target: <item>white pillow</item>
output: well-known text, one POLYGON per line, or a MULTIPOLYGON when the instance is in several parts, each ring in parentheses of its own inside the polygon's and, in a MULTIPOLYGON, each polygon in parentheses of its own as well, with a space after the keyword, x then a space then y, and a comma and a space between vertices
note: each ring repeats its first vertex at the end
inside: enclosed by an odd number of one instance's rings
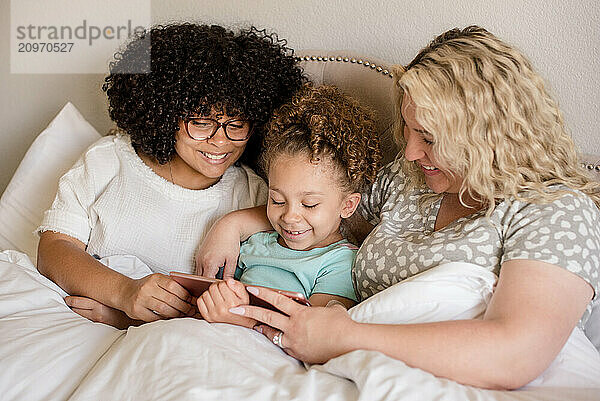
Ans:
POLYGON ((14 249, 28 254, 32 260, 36 261, 38 237, 33 232, 41 221, 45 210, 49 208, 56 194, 59 179, 75 162, 87 147, 100 138, 100 134, 87 122, 74 105, 68 102, 47 127, 36 139, 30 147, 0 199, 0 249, 14 249))
POLYGON ((485 311, 497 280, 496 275, 480 266, 468 263, 458 262, 453 262, 438 266, 416 275, 392 286, 367 299, 349 310, 350 315, 353 320, 365 323, 397 324, 406 323, 418 323, 477 318, 485 311))
MULTIPOLYGON (((414 323, 421 323, 451 320, 481 318, 487 307, 497 280, 496 275, 479 266, 468 263, 455 262, 441 265, 407 279, 371 297, 349 310, 350 316, 356 321, 367 323, 391 324, 414 323)), ((592 344, 579 328, 575 328, 564 347, 548 368, 536 379, 528 384, 525 388, 538 387, 600 387, 600 356, 592 344)))
POLYGON ((587 336, 597 349, 600 353, 600 297, 594 301, 591 314, 586 324, 585 329, 585 333, 587 336))

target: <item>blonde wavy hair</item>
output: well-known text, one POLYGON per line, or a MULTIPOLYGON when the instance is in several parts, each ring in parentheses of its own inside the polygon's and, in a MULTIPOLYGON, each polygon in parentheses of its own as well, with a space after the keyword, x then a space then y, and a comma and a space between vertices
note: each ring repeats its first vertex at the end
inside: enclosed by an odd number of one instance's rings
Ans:
POLYGON ((305 153, 311 162, 318 163, 325 157, 331 161, 333 168, 339 173, 341 189, 351 192, 360 192, 373 181, 381 165, 382 155, 373 113, 354 99, 344 94, 335 87, 327 85, 315 87, 306 83, 294 96, 291 101, 275 111, 267 126, 267 131, 264 138, 261 168, 264 175, 268 172, 269 166, 277 155, 284 154, 295 155, 299 153, 305 153))
MULTIPOLYGON (((588 177, 579 163, 574 143, 566 131, 562 115, 556 103, 546 90, 543 79, 535 72, 527 58, 519 51, 478 26, 470 26, 462 30, 453 29, 438 36, 405 67, 395 67, 395 78, 397 86, 395 137, 403 152, 406 146, 403 135, 404 123, 401 113, 404 92, 409 94, 416 107, 416 119, 433 137, 433 151, 440 168, 464 179, 459 194, 462 203, 465 194, 485 205, 489 217, 497 203, 508 198, 535 203, 549 203, 568 193, 550 188, 559 183, 587 194, 600 208, 600 184, 588 177)), ((423 175, 414 163, 404 160, 403 167, 409 188, 422 188, 425 184, 423 175)), ((429 204, 442 195, 425 195, 422 204, 429 204)))

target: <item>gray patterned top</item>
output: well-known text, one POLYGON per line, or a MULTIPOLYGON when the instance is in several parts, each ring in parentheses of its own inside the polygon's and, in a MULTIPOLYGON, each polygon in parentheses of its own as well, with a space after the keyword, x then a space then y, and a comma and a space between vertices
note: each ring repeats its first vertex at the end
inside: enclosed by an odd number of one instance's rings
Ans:
MULTIPOLYGON (((365 240, 358 252, 353 271, 354 286, 358 296, 362 300, 406 278, 446 262, 464 261, 482 266, 498 274, 503 262, 514 259, 534 259, 562 267, 580 276, 592 285, 597 298, 599 287, 600 253, 600 212, 591 199, 582 193, 568 194, 551 203, 540 205, 517 201, 504 201, 498 204, 488 221, 483 211, 461 218, 434 233, 434 226, 441 201, 436 202, 421 212, 418 206, 418 198, 431 190, 423 189, 404 192, 405 178, 398 160, 390 163, 381 170, 369 193, 364 196, 359 211, 372 224, 376 226, 365 240)), ((591 310, 591 302, 580 323, 584 326, 591 310)))

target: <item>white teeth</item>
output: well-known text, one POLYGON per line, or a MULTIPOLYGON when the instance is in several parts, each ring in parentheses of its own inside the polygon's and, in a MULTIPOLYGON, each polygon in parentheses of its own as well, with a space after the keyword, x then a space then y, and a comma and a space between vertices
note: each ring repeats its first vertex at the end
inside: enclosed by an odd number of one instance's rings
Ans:
POLYGON ((437 168, 432 166, 428 166, 422 165, 423 168, 427 170, 436 170, 437 168))
POLYGON ((220 160, 227 156, 227 153, 222 154, 218 155, 215 155, 204 152, 201 152, 203 155, 210 159, 215 160, 220 160))

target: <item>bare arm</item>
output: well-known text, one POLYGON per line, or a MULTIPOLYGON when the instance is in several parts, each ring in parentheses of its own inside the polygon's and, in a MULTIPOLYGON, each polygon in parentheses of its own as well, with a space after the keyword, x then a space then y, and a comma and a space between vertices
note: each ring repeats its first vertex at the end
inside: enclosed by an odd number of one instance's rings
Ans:
MULTIPOLYGON (((295 305, 277 294, 260 289, 260 297, 269 301, 286 313, 289 317, 256 307, 245 306, 242 313, 247 317, 259 320, 284 332, 285 345, 292 355, 309 362, 324 362, 336 356, 358 349, 376 350, 438 376, 449 378, 458 382, 483 388, 512 389, 525 385, 546 369, 565 343, 593 295, 592 287, 581 278, 557 266, 531 260, 513 260, 503 264, 498 284, 483 320, 467 320, 420 324, 391 325, 364 324, 353 322, 342 308, 309 308, 295 305), (323 338, 322 332, 329 332, 334 340, 323 338)), ((265 328, 265 334, 270 337, 276 333, 273 329, 265 328)))
POLYGON ((356 304, 353 300, 343 297, 330 294, 319 293, 315 293, 310 296, 309 301, 311 305, 315 307, 322 306, 326 306, 331 301, 336 301, 343 305, 345 309, 349 309, 356 304))
POLYGON ((98 301, 108 306, 115 308, 119 308, 122 295, 114 289, 121 289, 128 285, 130 279, 105 266, 95 259, 85 251, 85 244, 78 240, 66 235, 49 231, 41 233, 39 244, 37 265, 39 272, 56 283, 70 295, 83 296, 91 296, 98 301))
POLYGON ((85 251, 85 245, 80 241, 63 234, 48 231, 41 234, 38 250, 38 271, 55 282, 71 295, 89 297, 111 308, 122 310, 131 318, 147 321, 157 320, 161 317, 176 317, 189 312, 191 306, 187 303, 189 296, 186 290, 168 277, 158 274, 154 274, 138 280, 131 279, 103 265, 85 251))
POLYGON ((273 229, 266 215, 266 205, 243 209, 229 213, 218 220, 209 231, 198 250, 196 257, 196 273, 202 275, 210 277, 214 277, 221 266, 224 266, 224 277, 233 277, 237 263, 240 247, 240 242, 244 241, 253 234, 263 231, 268 231, 273 229))

